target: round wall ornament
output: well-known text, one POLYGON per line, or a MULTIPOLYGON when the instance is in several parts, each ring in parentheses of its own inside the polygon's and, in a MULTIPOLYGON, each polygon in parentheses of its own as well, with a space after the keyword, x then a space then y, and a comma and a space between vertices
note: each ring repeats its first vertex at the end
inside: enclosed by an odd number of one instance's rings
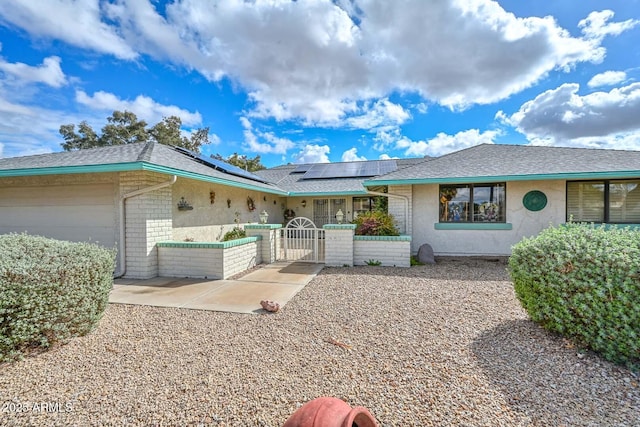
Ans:
POLYGON ((537 190, 532 190, 525 194, 523 198, 523 204, 525 208, 531 211, 539 211, 543 209, 547 204, 547 199, 546 195, 542 192, 537 190))

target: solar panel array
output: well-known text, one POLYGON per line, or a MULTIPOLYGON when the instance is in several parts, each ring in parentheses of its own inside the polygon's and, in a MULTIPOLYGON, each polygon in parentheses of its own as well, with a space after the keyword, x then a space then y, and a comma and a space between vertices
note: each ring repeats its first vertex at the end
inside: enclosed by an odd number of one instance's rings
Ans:
POLYGON ((291 173, 296 174, 300 173, 304 173, 308 171, 313 165, 314 164, 301 164, 295 168, 291 173))
POLYGON ((397 170, 397 164, 395 160, 380 160, 376 161, 359 162, 341 163, 322 163, 307 165, 303 166, 310 166, 301 178, 305 180, 312 179, 351 178, 364 177, 369 177, 381 175, 397 170))
POLYGON ((201 163, 213 168, 222 172, 256 181, 258 182, 267 183, 264 179, 252 173, 230 164, 210 157, 206 157, 202 155, 181 147, 175 146, 176 150, 193 158, 201 163))

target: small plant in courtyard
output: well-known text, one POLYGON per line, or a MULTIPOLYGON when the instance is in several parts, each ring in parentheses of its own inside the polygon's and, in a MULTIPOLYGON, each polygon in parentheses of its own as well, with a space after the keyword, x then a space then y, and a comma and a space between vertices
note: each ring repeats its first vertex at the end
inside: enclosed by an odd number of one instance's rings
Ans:
POLYGON ((420 266, 425 265, 425 264, 419 261, 417 257, 412 255, 410 258, 410 265, 413 266, 420 266))
POLYGON ((356 225, 355 235, 382 236, 397 236, 400 234, 398 228, 396 227, 394 217, 390 214, 378 211, 363 212, 353 221, 356 225))
POLYGON ((115 264, 115 252, 93 244, 64 242, 25 234, 0 235, 0 362, 15 360, 33 349, 46 348, 58 342, 63 342, 73 337, 87 334, 96 326, 108 303, 108 296, 113 284, 113 275, 115 264))
POLYGON ((587 347, 599 353, 608 360, 625 365, 635 370, 640 368, 640 231, 585 224, 570 223, 545 230, 535 237, 524 239, 514 246, 509 261, 509 269, 518 299, 533 321, 537 322, 547 329, 568 337, 580 346, 587 347))
POLYGON ((236 210, 234 221, 235 225, 233 229, 225 233, 221 241, 227 241, 234 240, 246 237, 246 231, 240 227, 240 213, 236 210))
POLYGON ((383 263, 381 261, 372 259, 368 259, 370 260, 365 261, 366 264, 370 266, 379 266, 383 263))

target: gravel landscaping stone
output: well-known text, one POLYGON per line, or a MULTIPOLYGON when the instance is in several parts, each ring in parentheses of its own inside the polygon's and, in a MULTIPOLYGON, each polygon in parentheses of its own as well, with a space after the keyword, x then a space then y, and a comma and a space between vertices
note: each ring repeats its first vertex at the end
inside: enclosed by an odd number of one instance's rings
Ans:
POLYGON ((20 362, 0 366, 0 425, 34 425, 281 426, 290 415, 305 402, 326 394, 369 409, 382 426, 599 426, 603 425, 632 426, 640 424, 640 391, 638 375, 573 346, 563 338, 549 334, 528 320, 516 299, 502 260, 444 259, 433 265, 405 268, 372 267, 326 268, 277 313, 249 315, 139 306, 110 305, 96 332, 20 362))

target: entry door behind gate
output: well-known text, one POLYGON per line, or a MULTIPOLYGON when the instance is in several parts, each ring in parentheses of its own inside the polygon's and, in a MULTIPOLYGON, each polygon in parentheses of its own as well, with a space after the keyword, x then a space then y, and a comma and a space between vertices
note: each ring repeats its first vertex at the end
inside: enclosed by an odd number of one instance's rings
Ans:
POLYGON ((317 227, 321 227, 326 224, 335 223, 335 215, 338 210, 342 210, 343 214, 347 215, 346 204, 346 199, 342 198, 337 199, 314 199, 313 210, 313 221, 317 227))

